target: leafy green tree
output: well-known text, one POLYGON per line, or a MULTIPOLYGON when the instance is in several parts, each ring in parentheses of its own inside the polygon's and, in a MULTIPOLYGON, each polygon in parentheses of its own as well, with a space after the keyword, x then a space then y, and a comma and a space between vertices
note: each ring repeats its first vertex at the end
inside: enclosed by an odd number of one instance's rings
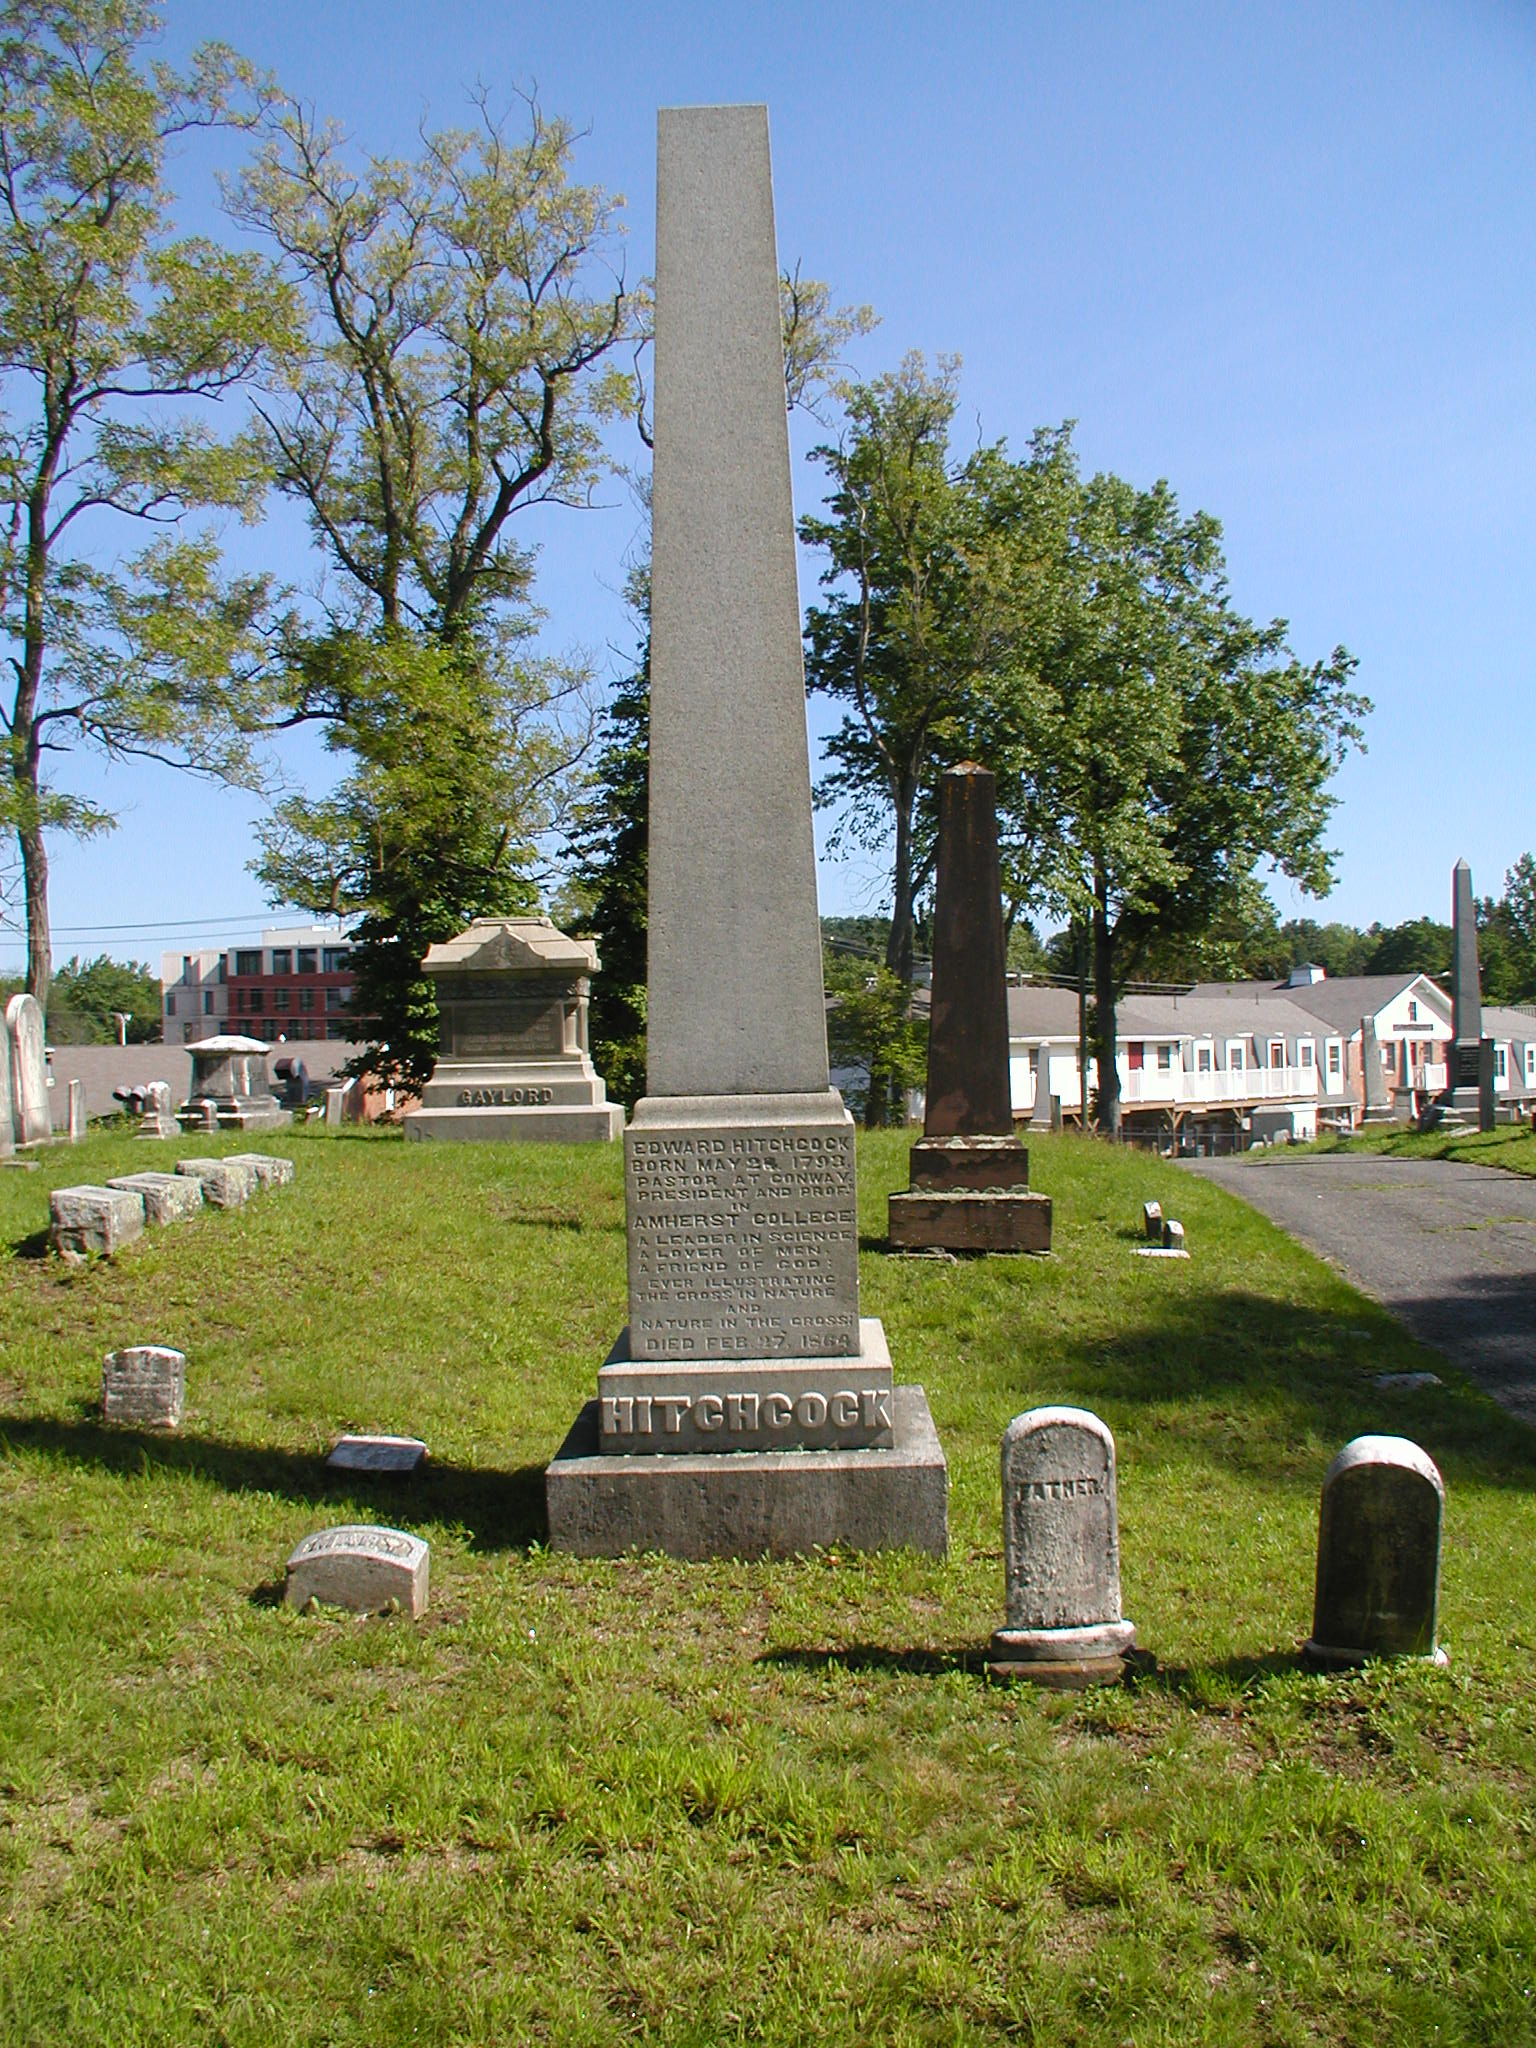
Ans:
POLYGON ((126 1039, 131 1044, 158 1042, 162 1035, 162 992, 159 978, 146 963, 116 961, 103 954, 86 963, 73 956, 55 975, 48 1019, 50 1037, 56 1043, 118 1043, 118 1015, 127 1016, 126 1039))
MULTIPOLYGON (((1009 774, 999 782, 1000 808, 1024 807, 1033 834, 1048 819, 1047 901, 1090 935, 1100 1127, 1119 1128, 1119 1089, 1115 1063, 1117 995, 1137 962, 1182 940, 1211 933, 1225 913, 1241 928, 1255 868, 1266 859, 1316 894, 1326 891, 1333 861, 1322 839, 1332 804, 1327 785, 1346 749, 1359 741, 1366 702, 1348 688, 1355 662, 1341 647, 1326 661, 1304 665, 1287 646, 1284 621, 1258 626, 1233 611, 1228 594, 1218 524, 1205 513, 1184 517, 1165 482, 1144 491, 1108 474, 1062 489, 1064 448, 1056 439, 1046 512, 1056 522, 1049 596, 1031 652, 1038 687, 1013 697, 1021 715, 1009 774)), ((1038 527, 1028 551, 1038 561, 1038 527)))
POLYGON ((217 440, 206 423, 177 412, 179 401, 214 401, 250 376, 266 351, 289 334, 289 296, 263 259, 169 232, 171 196, 162 176, 168 146, 195 130, 252 119, 254 82, 248 68, 220 45, 204 45, 184 77, 142 55, 160 20, 146 0, 5 0, 0 12, 0 618, 10 649, 11 686, 0 694, 0 824, 15 834, 22 873, 30 991, 46 1004, 51 976, 47 835, 108 830, 111 814, 60 786, 48 765, 79 743, 250 784, 258 775, 249 735, 262 676, 262 584, 220 580, 213 541, 186 534, 148 546, 119 569, 106 564, 122 525, 151 526, 205 506, 255 510, 261 467, 249 442, 217 440))
MULTIPOLYGON (((826 514, 801 519, 801 537, 829 558, 820 580, 826 598, 807 616, 807 688, 846 707, 842 722, 825 745, 830 768, 817 791, 818 803, 844 807, 828 843, 834 848, 848 841, 890 850, 892 911, 885 964, 906 987, 912 982, 915 906, 932 873, 935 792, 942 769, 972 754, 994 766, 998 743, 995 704, 1002 678, 1017 675, 1020 622, 1033 581, 1021 539, 1029 514, 1001 447, 984 447, 959 463, 950 454, 950 435, 957 402, 957 363, 942 358, 935 373, 915 353, 894 373, 840 390, 848 423, 838 442, 815 450, 831 481, 826 514)), ((1004 873, 1019 874, 1018 847, 1004 847, 1004 873)))
POLYGON ((832 1068, 861 1068, 868 1078, 863 1084, 854 1082, 844 1092, 854 1113, 871 1122, 870 1094, 877 1089, 884 1091, 872 1120, 878 1123, 888 1122, 892 1114, 891 1094, 897 1090, 902 1101, 909 1090, 922 1087, 926 1078, 927 1020, 912 1015, 911 990, 881 963, 861 960, 828 947, 824 949, 824 980, 829 1000, 827 1023, 829 1060, 832 1068))
POLYGON ((1506 874, 1504 892, 1499 908, 1505 933, 1509 959, 1509 988, 1503 1000, 1536 1004, 1536 857, 1527 851, 1506 874))
POLYGON ((1388 928, 1373 924, 1367 933, 1368 947, 1361 972, 1380 975, 1420 973, 1444 980, 1450 976, 1453 953, 1453 935, 1450 927, 1425 916, 1388 928))
POLYGON ((254 868, 273 900, 357 920, 351 934, 354 1015, 377 1025, 377 1040, 351 1064, 396 1085, 417 1089, 430 1075, 437 1049, 437 1011, 420 963, 429 945, 450 937, 475 917, 531 911, 537 904, 530 845, 515 827, 543 816, 541 784, 558 780, 564 769, 563 747, 549 732, 535 668, 529 671, 521 725, 507 675, 487 672, 473 641, 445 642, 382 627, 369 634, 340 633, 308 643, 309 686, 345 708, 327 726, 327 746, 349 758, 350 770, 332 794, 316 802, 298 796, 281 802, 261 831, 262 853, 254 868))
POLYGON ((258 869, 277 898, 312 905, 339 874, 335 907, 363 908, 357 935, 358 1009, 380 1020, 374 1069, 415 1081, 429 1071, 436 1018, 421 952, 477 915, 533 903, 535 841, 563 819, 596 719, 581 665, 529 662, 518 645, 532 627, 533 554, 515 539, 513 519, 540 504, 585 505, 603 467, 602 424, 634 402, 631 382, 609 359, 634 328, 633 299, 611 268, 617 201, 571 178, 572 131, 529 102, 521 135, 493 117, 482 97, 477 129, 427 134, 415 159, 350 161, 340 131, 289 99, 272 105, 254 161, 227 194, 233 217, 270 244, 309 312, 308 344, 266 380, 256 402, 260 437, 278 489, 301 506, 333 579, 326 619, 288 642, 287 719, 324 721, 328 744, 356 764, 331 799, 280 808, 258 869), (414 758, 396 751, 386 728, 399 715, 413 736, 414 758))
POLYGON ((645 1092, 646 1042, 648 836, 649 640, 635 676, 618 687, 607 708, 590 793, 578 807, 571 837, 572 880, 591 906, 581 927, 596 939, 602 969, 594 982, 588 1023, 593 1060, 614 1098, 631 1107, 645 1092))

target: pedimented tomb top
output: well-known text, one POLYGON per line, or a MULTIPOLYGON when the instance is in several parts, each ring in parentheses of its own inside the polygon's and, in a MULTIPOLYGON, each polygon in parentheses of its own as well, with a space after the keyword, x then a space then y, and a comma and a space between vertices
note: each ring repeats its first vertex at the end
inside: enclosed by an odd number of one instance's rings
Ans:
POLYGON ((548 917, 479 918, 453 939, 431 946, 423 960, 423 971, 430 975, 499 971, 543 973, 563 971, 575 976, 595 972, 599 965, 594 941, 573 938, 560 931, 548 917))

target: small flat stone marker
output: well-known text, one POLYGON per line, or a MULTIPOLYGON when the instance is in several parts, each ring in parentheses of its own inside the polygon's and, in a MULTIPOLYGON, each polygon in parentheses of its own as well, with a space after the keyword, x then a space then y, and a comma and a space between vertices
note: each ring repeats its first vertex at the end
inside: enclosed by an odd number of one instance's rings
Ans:
POLYGON ((360 1613, 374 1613, 395 1604, 414 1619, 425 1613, 428 1604, 429 1546, 425 1540, 403 1531, 368 1525, 346 1525, 318 1531, 305 1538, 287 1559, 285 1601, 304 1608, 310 1600, 360 1613))
POLYGON ((1388 1372, 1377 1375, 1372 1383, 1377 1390, 1411 1392, 1443 1385, 1440 1375, 1428 1371, 1388 1372))
POLYGON ((1163 1215, 1160 1203, 1156 1201, 1146 1201, 1143 1206, 1143 1217, 1144 1235, 1149 1243, 1162 1243, 1163 1215))
POLYGON ((106 1184, 111 1188, 137 1193, 143 1200, 146 1222, 162 1225, 184 1220, 200 1211, 204 1205, 202 1183, 197 1177, 165 1172, 144 1171, 113 1178, 106 1184))
POLYGON ((50 1197, 51 1237, 55 1250, 67 1263, 80 1264, 93 1254, 108 1255, 142 1235, 145 1222, 145 1204, 138 1191, 91 1185, 82 1185, 54 1190, 50 1197))
POLYGON ((250 1166, 229 1158, 180 1160, 176 1167, 177 1174, 194 1177, 200 1181, 205 1201, 214 1207, 229 1208, 242 1206, 250 1197, 256 1186, 256 1174, 250 1166))
POLYGON ((1135 1628, 1121 1613, 1115 1447, 1109 1427, 1087 1410, 1053 1405, 1016 1416, 1003 1435, 1001 1453, 1007 1623, 992 1638, 987 1668, 997 1678, 1021 1678, 1062 1690, 1120 1680, 1126 1655, 1135 1645, 1135 1628))
POLYGON ((295 1167, 292 1159, 253 1152, 227 1155, 224 1163, 249 1167, 255 1178, 256 1186, 260 1189, 291 1184, 295 1177, 295 1167))
POLYGON ((1162 1246, 1164 1250, 1181 1251, 1185 1250, 1185 1234, 1182 1222, 1170 1218, 1164 1220, 1162 1228, 1162 1246))
POLYGON ((350 1434, 338 1438, 326 1461, 328 1466, 337 1469, 407 1475, 414 1474, 428 1455, 426 1443, 412 1437, 386 1435, 350 1434))
POLYGON ((121 1348, 105 1355, 103 1375, 103 1414, 106 1421, 175 1430, 182 1417, 185 1392, 185 1355, 178 1350, 166 1346, 148 1345, 121 1348))
POLYGON ((1401 1436, 1364 1435, 1346 1445, 1329 1466, 1322 1485, 1313 1634, 1303 1649, 1308 1662, 1325 1667, 1354 1666, 1373 1658, 1420 1658, 1444 1665, 1448 1660, 1435 1641, 1445 1486, 1435 1464, 1421 1448, 1401 1436))

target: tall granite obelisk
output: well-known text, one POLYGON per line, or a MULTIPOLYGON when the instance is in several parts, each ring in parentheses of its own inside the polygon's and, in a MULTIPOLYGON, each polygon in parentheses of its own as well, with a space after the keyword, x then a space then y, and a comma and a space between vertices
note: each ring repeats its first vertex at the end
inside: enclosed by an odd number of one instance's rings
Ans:
POLYGON ((1475 908, 1471 870, 1466 859, 1458 859, 1453 870, 1452 1043, 1448 1049, 1447 1088, 1429 1107, 1425 1122, 1492 1129, 1492 1045, 1482 1037, 1480 980, 1475 908))
POLYGON ((932 992, 924 1131, 910 1157, 910 1190, 889 1196, 888 1228, 891 1245, 908 1249, 1048 1252, 1051 1241, 1052 1202, 1028 1188, 1028 1152, 1015 1133, 1012 1111, 1004 933, 994 775, 969 761, 944 773, 940 785, 932 992))
POLYGON ((684 1557, 794 1553, 818 1546, 946 1548, 946 1470, 922 1388, 896 1387, 880 1322, 859 1317, 854 1126, 828 1074, 778 280, 766 108, 665 109, 659 116, 651 647, 648 1088, 625 1134, 629 1322, 546 1480, 551 1544, 592 1556, 653 1547, 684 1557))

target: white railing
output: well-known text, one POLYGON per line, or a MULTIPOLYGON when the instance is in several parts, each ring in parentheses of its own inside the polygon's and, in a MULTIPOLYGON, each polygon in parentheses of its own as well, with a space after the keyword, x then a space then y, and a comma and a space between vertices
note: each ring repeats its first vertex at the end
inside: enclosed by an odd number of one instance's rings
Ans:
MULTIPOLYGON (((1312 1067, 1217 1069, 1192 1072, 1146 1068, 1133 1070, 1120 1066, 1121 1102, 1128 1107, 1154 1106, 1193 1107, 1222 1104, 1243 1105, 1262 1102, 1328 1099, 1319 1086, 1319 1069, 1312 1067)), ((1057 1056, 1051 1059, 1047 1088, 1059 1098, 1064 1112, 1076 1113, 1081 1102, 1076 1060, 1057 1056)), ((1034 1082, 1030 1061, 1016 1057, 1011 1063, 1013 1109, 1016 1115, 1030 1115, 1034 1107, 1034 1082)), ((1090 1061, 1088 1078, 1090 1091, 1096 1086, 1096 1064, 1090 1061)))

